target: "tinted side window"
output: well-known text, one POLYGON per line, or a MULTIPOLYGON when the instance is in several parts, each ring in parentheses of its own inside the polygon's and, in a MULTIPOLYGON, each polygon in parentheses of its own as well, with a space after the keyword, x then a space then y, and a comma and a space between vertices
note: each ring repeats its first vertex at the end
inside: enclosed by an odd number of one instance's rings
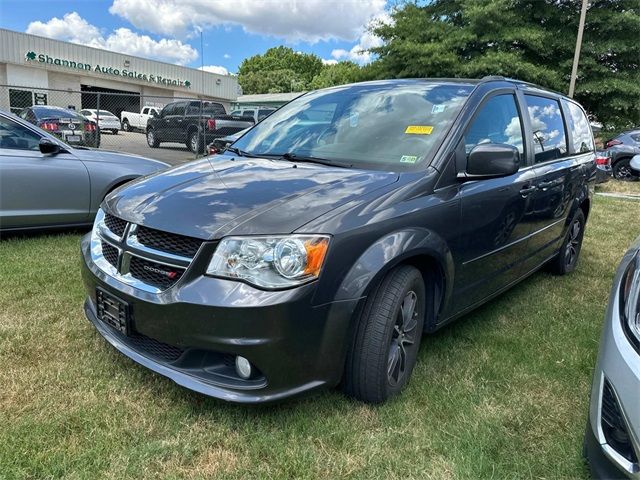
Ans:
POLYGON ((173 114, 173 112, 175 104, 168 104, 162 109, 161 114, 162 117, 165 117, 173 114))
POLYGON ((640 143, 640 134, 632 134, 630 135, 632 139, 632 140, 638 143, 640 143))
POLYGON ((494 96, 484 104, 467 130, 464 140, 467 156, 476 145, 489 143, 506 144, 516 147, 520 153, 521 159, 524 153, 522 125, 514 96, 510 94, 494 96))
POLYGON ((5 118, 0 117, 0 148, 6 149, 27 150, 39 150, 39 142, 41 137, 24 126, 5 118))
POLYGON ((173 115, 182 116, 185 114, 185 103, 177 103, 175 104, 171 114, 173 115))
POLYGON ((568 126, 571 130, 573 139, 573 145, 575 153, 584 153, 594 151, 594 141, 589 122, 583 110, 577 105, 572 102, 562 100, 569 113, 568 126))
POLYGON ((533 140, 535 155, 535 162, 540 163, 565 157, 568 153, 566 136, 564 123, 560 106, 557 100, 531 95, 525 95, 526 100, 533 133, 533 140))
POLYGON ((143 114, 147 114, 149 110, 146 106, 145 108, 143 108, 141 113, 143 114))

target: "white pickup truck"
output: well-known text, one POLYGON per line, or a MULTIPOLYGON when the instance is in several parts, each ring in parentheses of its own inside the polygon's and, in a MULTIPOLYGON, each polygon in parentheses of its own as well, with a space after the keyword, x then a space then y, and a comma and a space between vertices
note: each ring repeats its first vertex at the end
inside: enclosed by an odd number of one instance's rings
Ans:
POLYGON ((125 111, 121 112, 121 119, 122 129, 125 131, 142 130, 142 131, 146 130, 147 124, 150 118, 158 115, 160 111, 160 108, 150 106, 146 106, 141 109, 140 113, 131 112, 125 111))

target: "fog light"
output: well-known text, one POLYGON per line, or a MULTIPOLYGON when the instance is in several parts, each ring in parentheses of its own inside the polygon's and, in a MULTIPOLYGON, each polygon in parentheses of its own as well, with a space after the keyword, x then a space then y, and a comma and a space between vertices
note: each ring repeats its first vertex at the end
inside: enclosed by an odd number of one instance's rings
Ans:
POLYGON ((243 379, 247 379, 251 376, 252 370, 251 363, 245 358, 241 356, 237 356, 235 360, 236 370, 237 374, 243 379))

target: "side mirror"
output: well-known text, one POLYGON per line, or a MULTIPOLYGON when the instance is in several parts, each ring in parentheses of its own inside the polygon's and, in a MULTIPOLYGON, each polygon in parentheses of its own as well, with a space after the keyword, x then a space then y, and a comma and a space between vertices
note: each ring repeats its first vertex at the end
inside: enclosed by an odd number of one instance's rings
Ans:
POLYGON ((61 149, 59 145, 52 141, 47 138, 41 138, 39 145, 39 149, 41 153, 46 154, 55 155, 59 153, 61 149))
POLYGON ((514 174, 518 171, 520 164, 520 157, 518 149, 512 145, 487 143, 476 145, 468 155, 466 171, 458 175, 459 178, 476 179, 502 177, 514 174))

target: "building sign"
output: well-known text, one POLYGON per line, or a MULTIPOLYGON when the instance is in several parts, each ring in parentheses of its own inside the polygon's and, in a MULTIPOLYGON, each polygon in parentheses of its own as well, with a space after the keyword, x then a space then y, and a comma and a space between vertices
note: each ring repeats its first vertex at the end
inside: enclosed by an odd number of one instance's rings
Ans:
POLYGON ((125 78, 143 81, 150 83, 171 86, 190 88, 192 83, 188 80, 172 79, 157 75, 153 75, 130 70, 126 68, 124 69, 119 69, 108 66, 95 65, 52 57, 46 54, 39 54, 33 51, 30 51, 25 54, 25 61, 30 62, 34 62, 82 71, 90 71, 111 76, 125 77, 125 78))

